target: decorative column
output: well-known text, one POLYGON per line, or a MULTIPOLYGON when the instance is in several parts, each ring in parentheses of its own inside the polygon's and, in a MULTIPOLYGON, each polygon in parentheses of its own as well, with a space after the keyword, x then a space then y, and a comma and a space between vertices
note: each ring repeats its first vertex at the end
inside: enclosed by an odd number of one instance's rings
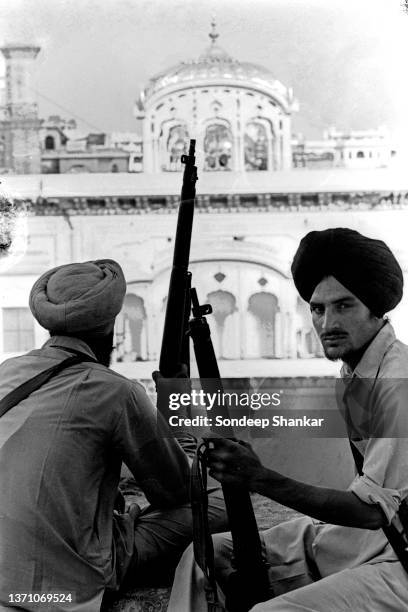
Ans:
POLYGON ((282 316, 282 311, 277 311, 275 317, 275 357, 279 358, 284 357, 283 343, 284 341, 284 319, 282 316))

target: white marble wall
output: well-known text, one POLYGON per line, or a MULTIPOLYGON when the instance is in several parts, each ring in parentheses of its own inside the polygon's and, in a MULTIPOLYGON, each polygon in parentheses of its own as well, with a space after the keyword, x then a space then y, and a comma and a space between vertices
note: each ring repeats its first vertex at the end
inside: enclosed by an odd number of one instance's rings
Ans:
MULTIPOLYGON (((301 237, 310 230, 341 226, 354 228, 370 236, 384 239, 394 251, 406 274, 408 267, 408 248, 406 237, 408 210, 391 211, 288 212, 269 213, 261 212, 206 214, 197 213, 195 217, 191 256, 191 269, 200 300, 204 302, 209 293, 220 290, 230 293, 235 297, 236 311, 226 319, 223 341, 227 357, 234 359, 259 357, 259 351, 256 320, 248 311, 248 301, 251 296, 262 291, 276 296, 279 305, 275 323, 275 345, 277 358, 296 358, 296 330, 299 326, 299 318, 296 314, 297 295, 290 277, 290 263, 301 237), (220 283, 213 276, 220 272, 226 276, 220 283)), ((27 307, 29 291, 35 279, 47 269, 65 263, 102 258, 116 258, 123 267, 129 284, 128 293, 142 297, 147 315, 143 333, 144 357, 155 361, 158 355, 164 311, 163 304, 167 293, 176 221, 176 214, 150 214, 145 215, 89 216, 72 216, 69 223, 62 217, 28 217, 28 232, 29 240, 25 257, 0 275, 0 317, 2 307, 27 307)), ((390 316, 402 340, 408 342, 408 296, 390 316)), ((47 335, 37 325, 35 335, 38 345, 47 335)), ((0 355, 3 351, 2 338, 2 323, 0 320, 0 355)), ((211 323, 217 344, 217 328, 211 323)))

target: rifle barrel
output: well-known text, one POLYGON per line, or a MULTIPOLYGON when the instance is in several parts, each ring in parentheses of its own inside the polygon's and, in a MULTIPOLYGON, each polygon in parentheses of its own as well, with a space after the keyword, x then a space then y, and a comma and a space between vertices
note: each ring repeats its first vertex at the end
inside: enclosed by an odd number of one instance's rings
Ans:
POLYGON ((159 364, 159 370, 164 377, 171 377, 179 372, 182 361, 183 352, 186 342, 186 324, 189 314, 189 293, 190 283, 188 275, 188 270, 195 201, 195 183, 197 179, 197 169, 195 165, 195 140, 191 139, 189 147, 189 153, 182 156, 181 161, 185 165, 177 223, 173 260, 168 293, 159 364))

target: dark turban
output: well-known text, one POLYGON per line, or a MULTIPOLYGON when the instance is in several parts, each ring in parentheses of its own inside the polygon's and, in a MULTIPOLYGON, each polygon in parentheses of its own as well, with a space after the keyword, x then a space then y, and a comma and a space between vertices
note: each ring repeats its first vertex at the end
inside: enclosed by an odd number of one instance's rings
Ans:
POLYGON ((309 302, 316 287, 325 276, 333 276, 367 306, 373 314, 379 317, 391 310, 399 303, 402 297, 403 283, 403 276, 401 268, 390 249, 383 241, 366 237, 356 231, 345 228, 338 228, 321 231, 312 231, 303 238, 295 255, 291 268, 295 285, 302 298, 309 302))
POLYGON ((35 283, 30 294, 29 305, 34 316, 43 327, 53 332, 70 334, 81 333, 102 333, 112 330, 115 318, 121 309, 126 291, 126 282, 120 265, 111 259, 105 259, 81 263, 75 263, 57 267, 43 274, 35 283))

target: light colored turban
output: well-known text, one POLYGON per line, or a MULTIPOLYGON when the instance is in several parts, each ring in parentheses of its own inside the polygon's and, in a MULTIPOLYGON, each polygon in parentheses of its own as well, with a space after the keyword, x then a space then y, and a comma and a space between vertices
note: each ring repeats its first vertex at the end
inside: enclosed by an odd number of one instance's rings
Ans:
POLYGON ((102 333, 112 330, 116 315, 120 312, 126 291, 126 282, 120 265, 115 261, 108 259, 79 263, 74 263, 57 267, 43 274, 35 283, 31 290, 29 302, 30 308, 34 316, 41 326, 55 333, 67 334, 84 333, 102 333))

